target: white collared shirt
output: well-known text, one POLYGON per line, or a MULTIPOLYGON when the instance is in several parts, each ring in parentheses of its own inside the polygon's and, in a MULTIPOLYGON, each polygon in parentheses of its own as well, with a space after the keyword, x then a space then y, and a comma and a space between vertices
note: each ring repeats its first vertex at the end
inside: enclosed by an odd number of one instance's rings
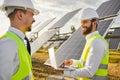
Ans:
MULTIPOLYGON (((88 78, 93 76, 97 70, 99 66, 101 61, 105 55, 108 49, 107 45, 106 44, 103 40, 99 39, 94 39, 96 40, 93 40, 90 46, 90 51, 89 51, 85 66, 86 67, 78 69, 71 71, 64 71, 65 76, 68 76, 76 78, 79 77, 84 77, 88 78)), ((92 36, 95 34, 99 34, 98 31, 95 31, 91 33, 86 36, 86 40, 87 40, 92 36)), ((81 60, 77 60, 71 59, 73 60, 73 64, 70 66, 75 66, 76 67, 78 62, 81 62, 81 60)))

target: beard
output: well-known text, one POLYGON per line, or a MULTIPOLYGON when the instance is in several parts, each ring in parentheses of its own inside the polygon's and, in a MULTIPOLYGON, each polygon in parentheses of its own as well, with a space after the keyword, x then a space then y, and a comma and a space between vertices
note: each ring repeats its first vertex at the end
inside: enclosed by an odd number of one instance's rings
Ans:
POLYGON ((31 30, 31 27, 26 27, 25 31, 28 32, 32 31, 31 30))
POLYGON ((30 28, 29 26, 27 31, 31 31, 31 26, 30 28))
POLYGON ((82 34, 85 35, 89 34, 90 33, 91 33, 93 25, 92 26, 92 22, 88 28, 86 25, 86 30, 84 30, 86 31, 82 30, 82 34))

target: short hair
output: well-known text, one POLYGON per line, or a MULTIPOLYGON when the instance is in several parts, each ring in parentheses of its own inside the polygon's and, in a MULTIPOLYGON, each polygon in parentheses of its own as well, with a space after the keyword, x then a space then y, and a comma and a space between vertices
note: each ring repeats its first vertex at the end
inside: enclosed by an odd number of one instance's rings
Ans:
POLYGON ((98 22, 99 22, 97 18, 93 18, 92 20, 91 18, 91 22, 97 21, 96 28, 97 30, 98 26, 98 22))
POLYGON ((19 9, 15 9, 13 12, 8 15, 8 18, 11 20, 13 20, 15 16, 15 14, 16 14, 18 10, 20 10, 24 13, 26 13, 26 10, 19 9))

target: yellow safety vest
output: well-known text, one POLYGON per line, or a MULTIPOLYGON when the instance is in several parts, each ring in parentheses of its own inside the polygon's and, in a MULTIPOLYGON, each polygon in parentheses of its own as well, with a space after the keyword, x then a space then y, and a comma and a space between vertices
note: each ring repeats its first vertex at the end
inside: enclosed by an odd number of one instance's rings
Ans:
MULTIPOLYGON (((107 80, 107 75, 108 71, 107 71, 109 59, 109 49, 106 54, 102 60, 100 65, 99 66, 99 67, 94 76, 90 78, 79 78, 76 80, 107 80)), ((81 57, 82 63, 78 63, 78 67, 81 68, 83 68, 85 65, 87 58, 90 48, 91 42, 95 39, 97 38, 98 40, 98 38, 101 39, 108 45, 107 41, 100 35, 98 34, 93 35, 90 39, 87 40, 87 41, 84 49, 81 57)), ((98 46, 99 46, 99 45, 98 44, 98 46)), ((99 52, 98 53, 99 55, 99 52)))
POLYGON ((19 66, 18 70, 11 78, 11 80, 22 80, 28 76, 32 76, 30 78, 30 80, 34 80, 32 72, 32 69, 31 58, 27 50, 27 49, 24 44, 22 40, 15 34, 11 32, 8 32, 3 36, 0 38, 7 37, 12 39, 17 43, 18 47, 18 51, 19 63, 20 63, 19 66))

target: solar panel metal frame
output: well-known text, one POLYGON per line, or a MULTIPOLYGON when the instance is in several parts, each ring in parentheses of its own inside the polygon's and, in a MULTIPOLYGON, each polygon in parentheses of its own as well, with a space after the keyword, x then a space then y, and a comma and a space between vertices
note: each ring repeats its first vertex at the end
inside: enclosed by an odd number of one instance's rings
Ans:
POLYGON ((113 27, 109 29, 120 29, 120 25, 119 27, 113 27))

